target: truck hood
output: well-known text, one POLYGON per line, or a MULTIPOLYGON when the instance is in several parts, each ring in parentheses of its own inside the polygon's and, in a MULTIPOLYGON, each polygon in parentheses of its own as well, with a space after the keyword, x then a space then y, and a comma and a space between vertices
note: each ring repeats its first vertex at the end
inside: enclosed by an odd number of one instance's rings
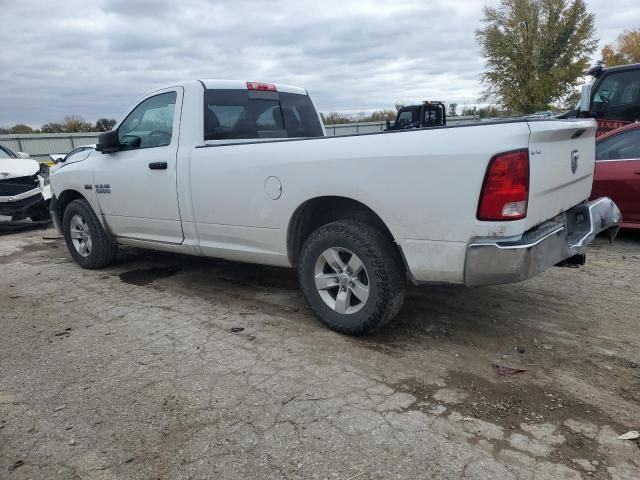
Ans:
POLYGON ((35 160, 27 159, 19 159, 7 158, 9 159, 2 158, 0 161, 0 180, 29 176, 36 174, 39 170, 39 165, 35 160))

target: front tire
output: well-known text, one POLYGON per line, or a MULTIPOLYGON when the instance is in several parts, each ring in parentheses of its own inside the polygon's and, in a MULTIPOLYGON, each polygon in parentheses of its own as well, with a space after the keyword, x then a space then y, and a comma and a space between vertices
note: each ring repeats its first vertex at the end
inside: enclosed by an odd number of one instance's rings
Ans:
POLYGON ((356 336, 369 334, 394 319, 404 303, 406 283, 398 251, 388 237, 377 228, 355 220, 341 220, 322 226, 310 235, 303 247, 299 263, 299 280, 306 303, 323 324, 338 332, 356 336))
POLYGON ((117 255, 117 246, 105 231, 95 213, 86 200, 79 199, 71 202, 64 211, 63 224, 63 231, 66 244, 69 251, 74 260, 82 267, 88 269, 96 269, 101 268, 113 262, 117 255))

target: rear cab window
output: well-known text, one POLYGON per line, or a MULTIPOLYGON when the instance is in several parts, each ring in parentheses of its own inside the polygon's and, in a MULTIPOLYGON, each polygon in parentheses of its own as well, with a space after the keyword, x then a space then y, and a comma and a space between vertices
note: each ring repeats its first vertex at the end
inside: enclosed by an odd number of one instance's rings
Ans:
POLYGON ((204 95, 204 140, 229 140, 252 139, 321 137, 323 132, 317 113, 308 95, 285 92, 249 90, 241 89, 206 89, 204 95))

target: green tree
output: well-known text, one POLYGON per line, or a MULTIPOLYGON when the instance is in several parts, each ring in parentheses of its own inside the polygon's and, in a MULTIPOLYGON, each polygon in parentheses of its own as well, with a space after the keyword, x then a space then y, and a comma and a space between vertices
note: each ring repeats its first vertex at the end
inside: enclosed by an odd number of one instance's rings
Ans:
POLYGON ((321 113, 321 117, 325 125, 334 124, 341 124, 352 123, 352 119, 345 115, 338 112, 331 112, 327 113, 321 113))
POLYGON ((96 121, 95 128, 95 130, 101 132, 111 131, 117 122, 115 119, 101 118, 96 121))
POLYGON ((41 130, 42 133, 63 133, 65 132, 64 128, 62 124, 58 122, 53 122, 42 125, 41 130))
POLYGON ((457 110, 458 104, 456 103, 450 103, 448 106, 448 115, 451 116, 456 116, 457 114, 457 110))
POLYGON ((20 123, 19 123, 11 127, 11 132, 14 134, 26 134, 33 133, 34 131, 30 126, 20 123))
POLYGON ((489 105, 489 106, 481 108, 477 111, 477 115, 481 118, 495 118, 503 116, 503 112, 498 106, 494 105, 489 105))
POLYGON ((371 114, 367 115, 361 115, 358 121, 363 122, 380 122, 388 120, 394 120, 396 116, 396 111, 390 110, 385 109, 385 110, 376 111, 371 114))
POLYGON ((69 115, 64 118, 62 125, 65 133, 85 132, 89 132, 93 130, 93 126, 83 118, 77 115, 69 115))
POLYGON ((486 63, 486 71, 481 77, 487 88, 484 98, 496 98, 507 108, 524 113, 547 109, 549 104, 568 95, 577 84, 579 78, 589 65, 590 57, 597 47, 597 42, 594 38, 594 16, 588 12, 584 0, 502 0, 499 7, 484 7, 482 20, 483 28, 476 31, 476 38, 481 47, 486 63))
POLYGON ((464 106, 462 112, 462 116, 476 116, 477 112, 477 111, 476 107, 468 107, 464 106))
POLYGON ((571 110, 575 108, 578 104, 580 100, 581 96, 581 91, 575 88, 570 94, 565 97, 561 103, 563 109, 567 110, 571 110))
POLYGON ((607 66, 612 66, 636 63, 640 63, 640 29, 630 31, 626 31, 620 34, 614 45, 608 44, 601 51, 603 63, 607 66))

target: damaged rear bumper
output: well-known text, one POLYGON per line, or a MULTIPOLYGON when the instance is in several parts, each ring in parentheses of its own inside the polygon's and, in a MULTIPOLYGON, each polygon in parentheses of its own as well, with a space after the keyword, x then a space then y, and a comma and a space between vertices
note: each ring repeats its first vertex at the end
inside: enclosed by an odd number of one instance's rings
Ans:
POLYGON ((601 232, 607 230, 612 241, 621 226, 621 213, 613 201, 605 196, 594 201, 576 206, 555 219, 523 235, 519 238, 496 241, 495 239, 478 240, 468 245, 465 266, 465 285, 476 286, 519 282, 532 277, 555 265, 564 263, 577 264, 583 263, 586 247, 601 232))

